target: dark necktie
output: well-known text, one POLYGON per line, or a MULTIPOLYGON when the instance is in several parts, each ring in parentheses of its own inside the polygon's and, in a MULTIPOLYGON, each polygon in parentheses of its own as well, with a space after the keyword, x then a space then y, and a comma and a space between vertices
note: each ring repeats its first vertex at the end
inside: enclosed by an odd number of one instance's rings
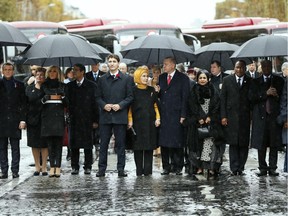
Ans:
POLYGON ((237 83, 239 88, 241 88, 241 78, 238 78, 238 79, 237 83))
POLYGON ((168 75, 167 84, 169 85, 171 81, 172 77, 171 75, 168 75))
POLYGON ((81 82, 77 82, 77 86, 80 87, 81 86, 81 82))

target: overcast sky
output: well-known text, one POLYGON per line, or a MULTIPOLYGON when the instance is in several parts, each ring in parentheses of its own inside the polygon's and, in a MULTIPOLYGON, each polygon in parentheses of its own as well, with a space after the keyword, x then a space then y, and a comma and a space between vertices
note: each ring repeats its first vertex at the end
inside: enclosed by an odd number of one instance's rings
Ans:
POLYGON ((66 4, 74 6, 79 8, 83 14, 90 18, 119 18, 126 19, 132 22, 152 22, 173 24, 182 27, 193 27, 197 23, 209 20, 214 19, 215 13, 216 2, 221 2, 222 0, 184 0, 142 0, 144 1, 135 0, 65 0, 66 4))

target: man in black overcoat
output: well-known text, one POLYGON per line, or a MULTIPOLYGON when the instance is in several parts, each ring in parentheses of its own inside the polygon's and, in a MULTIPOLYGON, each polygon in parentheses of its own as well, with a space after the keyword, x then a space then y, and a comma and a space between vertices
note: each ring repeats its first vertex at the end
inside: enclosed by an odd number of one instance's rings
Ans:
POLYGON ((171 172, 175 172, 176 175, 182 175, 182 170, 184 163, 184 144, 186 140, 184 132, 183 122, 187 116, 187 105, 188 97, 190 89, 190 84, 188 76, 176 70, 176 62, 174 58, 170 57, 164 59, 163 64, 163 69, 165 73, 162 73, 159 77, 159 82, 160 90, 159 94, 160 104, 160 108, 161 124, 159 132, 159 144, 161 148, 162 165, 163 169, 162 175, 167 175, 171 172))
POLYGON ((262 72, 263 74, 259 78, 253 79, 249 93, 249 98, 252 102, 253 106, 252 129, 251 143, 251 147, 258 149, 258 158, 259 168, 260 172, 256 174, 259 176, 265 176, 268 174, 271 176, 277 176, 280 174, 275 170, 277 169, 278 151, 282 149, 281 126, 277 122, 277 118, 280 113, 280 97, 282 93, 284 82, 283 78, 276 75, 272 74, 272 62, 268 60, 261 61, 262 72), (269 166, 266 162, 266 153, 268 147, 269 149, 269 166))
POLYGON ((115 143, 117 147, 117 168, 119 177, 125 177, 128 175, 124 172, 125 164, 125 150, 126 134, 128 119, 128 109, 133 99, 133 95, 132 91, 133 81, 132 76, 126 75, 119 71, 119 63, 120 59, 118 55, 112 54, 107 57, 108 63, 109 71, 99 79, 98 85, 97 96, 97 101, 100 107, 100 146, 98 167, 99 169, 95 177, 101 177, 105 176, 107 165, 107 155, 109 143, 113 132, 115 137, 115 143))
POLYGON ((248 98, 248 94, 250 86, 251 78, 246 75, 245 74, 246 65, 245 62, 240 60, 236 62, 234 70, 236 73, 229 75, 223 79, 223 83, 221 92, 220 96, 221 100, 220 110, 221 114, 221 123, 224 128, 224 132, 227 142, 229 146, 229 159, 230 165, 231 175, 242 175, 248 156, 250 133, 250 102, 248 98))
POLYGON ((75 64, 73 67, 73 71, 75 80, 67 84, 68 86, 69 113, 70 119, 70 137, 71 159, 72 175, 75 175, 79 173, 79 152, 80 148, 84 148, 84 158, 85 156, 84 165, 84 174, 90 174, 92 166, 93 160, 92 150, 93 148, 93 142, 92 138, 93 128, 98 128, 99 118, 98 105, 96 101, 96 96, 97 84, 85 78, 85 66, 81 64, 75 64))
POLYGON ((8 170, 9 166, 8 161, 8 143, 10 143, 12 154, 12 165, 11 163, 12 177, 15 178, 19 177, 20 149, 19 145, 21 137, 21 129, 25 129, 26 125, 25 119, 27 102, 25 94, 25 88, 23 83, 15 79, 14 78, 14 65, 10 63, 4 63, 2 66, 3 79, 0 80, 0 155, 2 175, 1 174, 0 179, 4 179, 8 178, 8 170))

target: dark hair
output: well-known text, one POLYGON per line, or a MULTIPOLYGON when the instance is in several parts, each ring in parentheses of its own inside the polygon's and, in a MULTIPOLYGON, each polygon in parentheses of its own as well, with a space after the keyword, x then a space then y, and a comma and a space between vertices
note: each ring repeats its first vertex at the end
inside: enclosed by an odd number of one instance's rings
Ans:
POLYGON ((4 68, 4 66, 12 66, 12 67, 14 71, 14 64, 13 64, 9 62, 5 62, 7 63, 3 63, 2 66, 2 71, 4 68))
MULTIPOLYGON (((82 73, 83 70, 85 74, 85 66, 83 64, 77 63, 75 64, 74 65, 74 66, 79 67, 79 68, 82 73)), ((65 72, 65 74, 66 74, 66 73, 65 72)))
POLYGON ((211 63, 211 65, 215 63, 218 67, 221 67, 221 63, 219 61, 215 60, 214 59, 211 63))
POLYGON ((164 60, 168 59, 169 60, 174 64, 176 65, 177 64, 175 58, 171 56, 172 57, 168 57, 164 58, 164 60))
POLYGON ((196 75, 196 81, 198 82, 199 77, 201 74, 205 74, 207 78, 208 82, 209 82, 210 77, 210 73, 206 70, 204 69, 202 69, 198 71, 196 75))
POLYGON ((110 60, 108 59, 113 58, 117 60, 119 64, 120 60, 120 59, 118 55, 114 54, 111 54, 107 56, 107 60, 110 60))
POLYGON ((47 70, 45 70, 47 69, 43 67, 39 67, 36 69, 36 73, 39 72, 43 72, 45 74, 47 70))

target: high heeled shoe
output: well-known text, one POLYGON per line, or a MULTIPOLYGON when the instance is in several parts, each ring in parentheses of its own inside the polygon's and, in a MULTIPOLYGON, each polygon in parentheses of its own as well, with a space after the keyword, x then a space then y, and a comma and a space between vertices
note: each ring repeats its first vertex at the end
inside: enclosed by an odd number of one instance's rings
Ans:
POLYGON ((50 168, 49 177, 55 177, 55 168, 53 167, 50 168))
POLYGON ((56 167, 55 176, 57 178, 59 178, 61 174, 61 170, 59 166, 57 169, 56 167))

